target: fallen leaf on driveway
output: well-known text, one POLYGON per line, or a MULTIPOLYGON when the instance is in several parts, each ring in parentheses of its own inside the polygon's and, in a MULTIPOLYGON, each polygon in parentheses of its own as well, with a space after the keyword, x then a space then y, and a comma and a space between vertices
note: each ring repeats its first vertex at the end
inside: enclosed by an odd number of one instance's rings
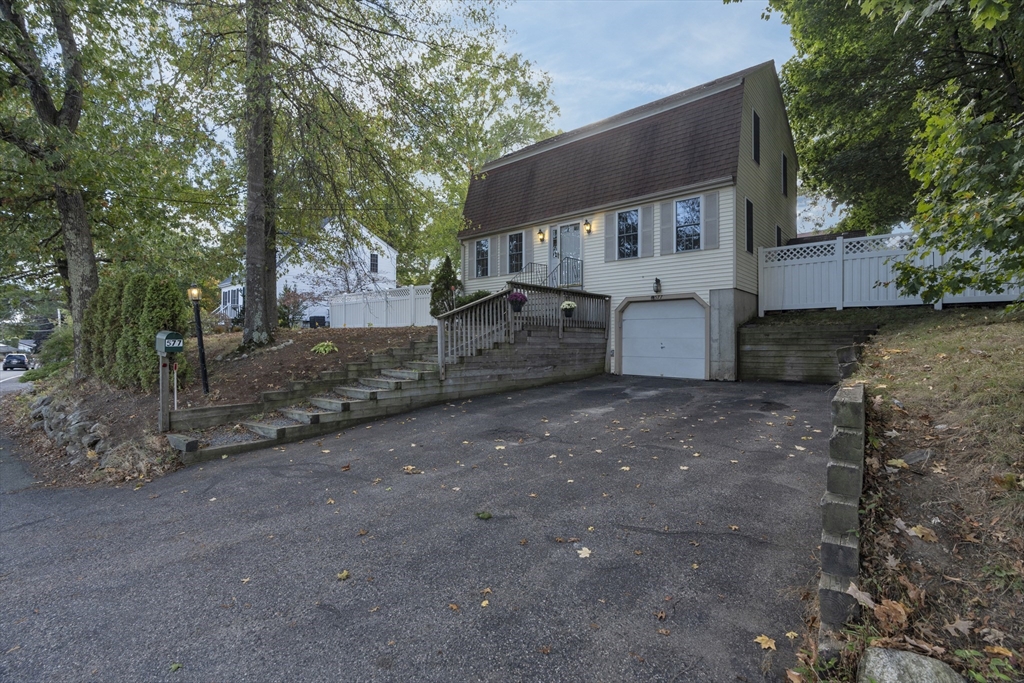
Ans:
POLYGON ((334 499, 330 498, 328 498, 326 504, 330 505, 334 505, 335 503, 334 499))
POLYGON ((483 595, 493 594, 492 593, 492 589, 488 587, 487 587, 479 592, 483 595))
POLYGON ((738 531, 739 529, 738 525, 729 525, 729 529, 734 531, 738 531))
POLYGON ((805 451, 806 449, 807 448, 797 445, 796 445, 793 447, 797 450, 801 451, 805 451))
POLYGON ((662 635, 667 636, 671 633, 669 629, 658 629, 658 633, 662 635))
POLYGON ((321 453, 330 453, 330 450, 328 449, 322 449, 321 453))
POLYGON ((357 532, 357 536, 365 536, 368 532, 368 531, 364 529, 360 529, 358 533, 357 532))
POLYGON ((591 552, 588 548, 584 547, 576 551, 580 558, 588 558, 591 556, 591 552))
POLYGON ((665 620, 667 615, 664 611, 660 611, 655 613, 655 615, 659 621, 663 621, 665 620))
POLYGON ((411 465, 403 466, 403 472, 406 474, 421 474, 424 472, 411 465))
POLYGON ((792 631, 785 633, 786 637, 792 641, 799 637, 797 633, 792 631))
POLYGON ((680 466, 680 469, 683 470, 687 470, 690 468, 687 466, 680 466))
POLYGON ((481 607, 483 608, 487 608, 489 605, 489 601, 485 599, 481 603, 481 607))
POLYGON ((762 649, 767 649, 776 650, 775 641, 767 636, 763 634, 754 639, 754 642, 760 644, 762 649))
POLYGON ((786 671, 788 683, 805 683, 806 681, 805 677, 801 674, 793 670, 787 669, 786 671))
POLYGON ((242 579, 241 581, 243 584, 247 584, 252 579, 247 577, 247 578, 242 579))
POLYGON ((459 606, 455 603, 449 603, 447 607, 453 611, 459 611, 459 606))
POLYGON ((339 581, 345 581, 352 577, 348 570, 344 570, 336 575, 339 581))
POLYGON ((478 518, 482 520, 487 520, 492 518, 492 514, 487 511, 483 511, 475 513, 478 518))
POLYGON ((505 446, 495 446, 495 449, 498 450, 504 450, 505 448, 505 446))
POLYGON ((350 471, 351 467, 350 463, 345 465, 339 469, 343 472, 350 471))
POLYGON ((621 467, 620 470, 625 471, 629 471, 631 467, 627 466, 623 466, 625 467, 621 467))

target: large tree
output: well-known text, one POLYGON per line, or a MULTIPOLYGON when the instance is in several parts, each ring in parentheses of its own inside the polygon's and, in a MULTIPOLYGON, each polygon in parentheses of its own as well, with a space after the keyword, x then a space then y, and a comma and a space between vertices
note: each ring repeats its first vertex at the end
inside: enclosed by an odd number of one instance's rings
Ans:
MULTIPOLYGON (((297 247, 320 256, 329 268, 361 239, 360 225, 395 244, 404 255, 420 250, 424 243, 450 245, 459 226, 452 218, 481 155, 495 154, 542 137, 554 108, 548 96, 549 81, 518 55, 507 56, 494 49, 499 36, 490 1, 426 3, 414 0, 380 3, 367 0, 305 0, 300 8, 259 0, 248 0, 244 5, 210 2, 189 5, 188 39, 196 58, 195 80, 222 94, 210 116, 229 128, 243 153, 238 169, 245 179, 246 322, 242 341, 260 345, 270 338, 277 315, 271 315, 277 246, 297 247), (321 230, 326 219, 335 219, 341 231, 321 230)), ((424 276, 430 255, 413 265, 403 264, 404 273, 424 276)))

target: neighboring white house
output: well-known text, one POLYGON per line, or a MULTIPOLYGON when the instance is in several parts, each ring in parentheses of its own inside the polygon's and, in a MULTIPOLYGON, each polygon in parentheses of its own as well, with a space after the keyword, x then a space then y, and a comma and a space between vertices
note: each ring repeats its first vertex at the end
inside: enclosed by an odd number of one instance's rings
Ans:
MULTIPOLYGON (((340 294, 362 292, 372 292, 395 288, 397 284, 397 250, 362 226, 355 224, 360 232, 359 238, 347 239, 344 233, 334 222, 325 222, 323 229, 327 234, 329 254, 320 248, 310 254, 298 247, 280 255, 278 261, 277 291, 280 298, 286 286, 302 294, 308 295, 309 303, 303 318, 303 326, 331 326, 329 301, 340 294)), ((221 304, 214 312, 235 318, 244 304, 244 274, 220 282, 221 304)))
POLYGON ((470 183, 464 213, 470 227, 458 234, 462 245, 462 278, 466 291, 500 291, 510 279, 559 287, 575 287, 612 297, 612 373, 729 380, 737 378, 738 327, 758 312, 758 247, 774 247, 796 236, 797 159, 774 62, 767 62, 513 152, 488 164, 470 183))

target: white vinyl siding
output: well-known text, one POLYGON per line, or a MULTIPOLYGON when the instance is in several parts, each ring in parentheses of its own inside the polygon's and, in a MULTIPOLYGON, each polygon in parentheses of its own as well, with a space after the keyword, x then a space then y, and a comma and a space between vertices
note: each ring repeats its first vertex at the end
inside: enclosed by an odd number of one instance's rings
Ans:
POLYGON ((734 246, 736 262, 736 288, 756 294, 758 285, 757 262, 757 247, 774 247, 777 241, 776 226, 781 229, 783 245, 796 235, 796 189, 797 159, 789 127, 786 121, 781 91, 773 74, 766 68, 745 76, 742 126, 736 189, 739 199, 733 208, 735 223, 739 231, 739 239, 734 246), (754 207, 754 234, 753 253, 747 252, 744 232, 746 212, 744 199, 749 199, 754 207), (763 163, 757 164, 753 158, 753 114, 755 110, 760 118, 760 153, 763 163), (782 162, 784 154, 787 162, 787 193, 782 192, 782 162))

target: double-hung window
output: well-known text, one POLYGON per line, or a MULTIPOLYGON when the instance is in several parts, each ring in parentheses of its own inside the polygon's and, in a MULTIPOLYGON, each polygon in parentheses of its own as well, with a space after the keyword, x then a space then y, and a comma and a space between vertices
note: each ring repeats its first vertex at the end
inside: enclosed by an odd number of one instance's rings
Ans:
POLYGON ((489 239, 482 239, 475 242, 475 267, 476 277, 487 277, 489 274, 489 239))
POLYGON ((370 273, 379 273, 379 267, 378 254, 370 254, 370 262, 369 267, 370 273))
POLYGON ((639 257, 639 209, 617 212, 617 259, 635 258, 639 257))
POLYGON ((701 211, 700 196, 675 202, 675 251, 680 252, 701 249, 701 211))
POLYGON ((516 233, 508 235, 508 273, 517 273, 523 270, 523 247, 524 233, 516 233))

